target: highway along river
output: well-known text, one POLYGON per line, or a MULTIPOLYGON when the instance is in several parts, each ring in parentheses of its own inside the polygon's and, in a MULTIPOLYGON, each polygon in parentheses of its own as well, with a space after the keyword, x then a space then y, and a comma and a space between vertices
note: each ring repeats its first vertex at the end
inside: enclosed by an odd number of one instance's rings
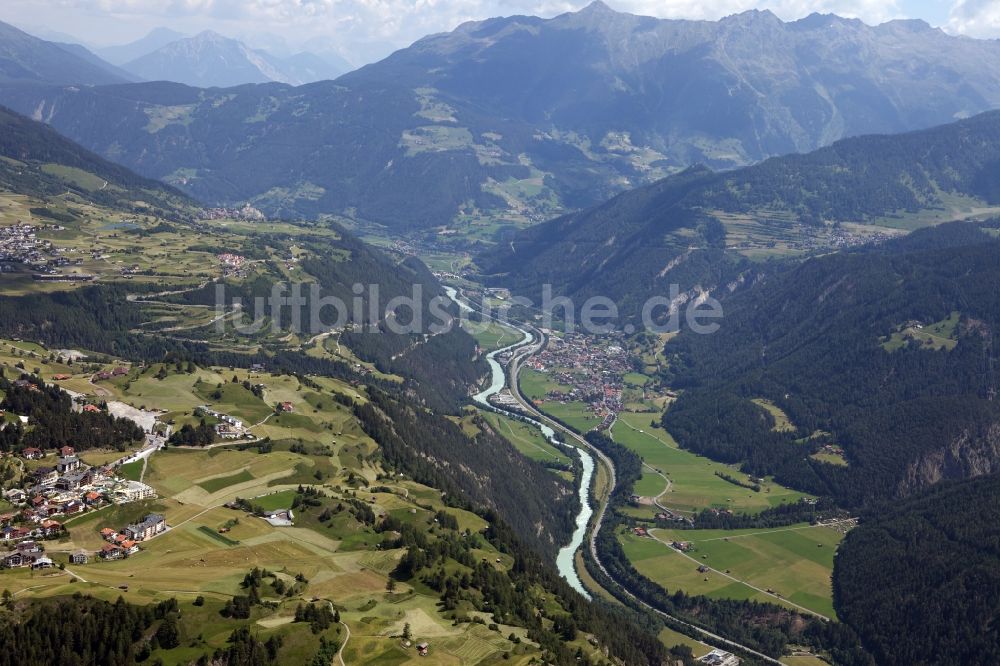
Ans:
MULTIPOLYGON (((590 504, 590 489, 595 467, 594 459, 587 450, 573 446, 581 461, 581 473, 578 485, 580 509, 575 521, 575 528, 569 543, 559 550, 556 560, 557 569, 570 585, 587 599, 592 598, 579 578, 575 565, 575 554, 583 545, 588 525, 593 515, 593 510, 590 504)), ((491 371, 491 380, 488 387, 473 397, 474 401, 484 408, 523 420, 524 416, 500 409, 490 404, 489 397, 498 393, 506 387, 509 381, 513 384, 517 378, 508 378, 506 368, 495 358, 506 351, 523 350, 522 356, 527 356, 537 350, 540 341, 529 331, 506 322, 506 325, 514 327, 523 335, 522 339, 508 346, 489 352, 486 357, 491 371)), ((555 432, 551 427, 528 417, 527 422, 537 427, 549 441, 558 446, 563 446, 555 438, 555 432)), ((444 287, 447 294, 464 312, 471 312, 474 308, 458 296, 454 287, 444 287)), ((513 360, 507 368, 517 367, 513 360)))

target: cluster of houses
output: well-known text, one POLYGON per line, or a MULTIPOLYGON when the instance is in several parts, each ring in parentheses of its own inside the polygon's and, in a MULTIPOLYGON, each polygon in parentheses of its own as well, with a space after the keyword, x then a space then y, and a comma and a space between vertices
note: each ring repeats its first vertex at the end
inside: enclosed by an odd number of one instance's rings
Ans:
POLYGON ((0 553, 0 564, 6 568, 16 568, 29 567, 33 569, 45 569, 52 568, 54 564, 52 560, 46 556, 42 546, 34 540, 18 542, 11 551, 0 553))
POLYGON ((694 524, 693 520, 689 517, 686 517, 676 513, 668 509, 661 507, 661 511, 656 513, 654 517, 657 522, 667 522, 684 523, 690 525, 694 524))
POLYGON ((248 203, 241 207, 217 207, 204 209, 198 213, 200 219, 208 220, 231 219, 247 221, 262 221, 267 219, 263 212, 248 203))
POLYGON ((215 426, 216 435, 222 439, 253 439, 256 437, 247 430, 246 426, 241 420, 226 414, 217 411, 207 406, 202 405, 195 409, 195 414, 208 416, 220 421, 215 426))
POLYGON ((128 374, 128 368, 122 366, 118 366, 109 371, 103 370, 97 373, 93 377, 93 381, 106 381, 113 378, 123 376, 128 374))
POLYGON ((246 277, 247 260, 244 256, 230 253, 222 253, 218 257, 222 265, 224 277, 246 277))
POLYGON ((116 560, 126 558, 140 551, 139 542, 146 541, 166 531, 167 527, 163 516, 156 514, 149 514, 141 522, 125 526, 121 531, 117 531, 110 527, 104 528, 100 531, 102 537, 106 542, 98 553, 100 557, 106 560, 116 560))
POLYGON ((822 453, 843 458, 844 456, 844 451, 842 447, 836 444, 824 444, 818 453, 822 453))
POLYGON ((41 226, 19 223, 4 227, 0 227, 0 263, 6 263, 26 265, 33 269, 46 272, 54 270, 55 266, 64 264, 66 260, 60 257, 59 249, 54 247, 50 241, 39 239, 37 233, 42 230, 62 230, 60 226, 50 225, 41 226))
MULTIPOLYGON (((73 516, 109 503, 122 504, 156 497, 156 491, 146 484, 117 477, 111 467, 86 466, 75 454, 73 447, 63 446, 53 466, 44 465, 32 470, 25 487, 7 489, 3 494, 3 498, 15 506, 17 510, 0 515, 0 537, 8 544, 26 540, 57 536, 63 528, 54 518, 62 516, 73 516)), ((44 458, 44 452, 36 448, 25 448, 21 455, 30 461, 44 458)))
POLYGON ((552 380, 567 387, 568 390, 553 391, 544 396, 546 400, 563 403, 570 402, 583 402, 588 404, 588 409, 603 420, 599 428, 608 428, 623 407, 623 376, 630 371, 629 356, 623 345, 614 340, 606 344, 595 344, 590 337, 580 334, 568 334, 563 337, 551 336, 545 349, 525 362, 525 366, 541 372, 551 373, 552 380))

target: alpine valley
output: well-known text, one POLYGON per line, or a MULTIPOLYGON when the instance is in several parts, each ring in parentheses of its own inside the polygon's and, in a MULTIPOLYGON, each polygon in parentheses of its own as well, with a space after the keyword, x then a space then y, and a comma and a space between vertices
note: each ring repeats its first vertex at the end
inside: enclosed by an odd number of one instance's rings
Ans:
MULTIPOLYGON (((1000 41, 947 33, 915 18, 872 25, 830 14, 785 20, 762 8, 711 21, 649 18, 616 11, 600 2, 549 18, 516 16, 467 22, 352 70, 338 40, 288 34, 288 16, 319 23, 347 9, 297 3, 128 5, 129 14, 166 26, 113 43, 112 28, 85 46, 58 17, 37 36, 0 24, 0 666, 378 664, 663 666, 984 665, 1000 664, 1000 289, 1000 41), (265 15, 283 35, 227 31, 265 15)), ((117 24, 119 13, 99 4, 61 8, 117 24)))

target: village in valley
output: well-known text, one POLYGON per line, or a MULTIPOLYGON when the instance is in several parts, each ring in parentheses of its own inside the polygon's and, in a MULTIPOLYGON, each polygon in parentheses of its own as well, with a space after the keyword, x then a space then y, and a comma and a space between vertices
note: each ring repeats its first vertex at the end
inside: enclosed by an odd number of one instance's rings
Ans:
POLYGON ((602 336, 598 341, 592 336, 575 333, 569 333, 559 336, 549 334, 546 348, 525 362, 524 367, 548 375, 550 381, 560 385, 546 392, 542 400, 562 403, 581 402, 587 405, 587 410, 600 420, 599 429, 607 429, 623 408, 624 376, 631 371, 630 357, 620 335, 602 336))
MULTIPOLYGON (((530 395, 535 405, 571 410, 587 420, 588 429, 607 430, 625 407, 626 397, 634 387, 626 386, 625 377, 633 372, 630 356, 620 335, 614 334, 597 337, 575 333, 559 334, 546 330, 547 344, 543 349, 526 360, 523 365, 523 376, 527 378, 525 392, 530 395)), ((490 397, 491 402, 500 408, 517 411, 517 402, 508 389, 504 390, 490 397)), ((510 360, 510 353, 499 354, 499 362, 506 363, 510 360)))
POLYGON ((62 226, 51 224, 40 225, 23 223, 18 223, 6 227, 0 226, 0 273, 11 272, 23 265, 40 277, 57 275, 60 268, 79 263, 83 260, 68 258, 62 249, 55 246, 50 240, 40 237, 39 233, 54 233, 64 231, 62 226))

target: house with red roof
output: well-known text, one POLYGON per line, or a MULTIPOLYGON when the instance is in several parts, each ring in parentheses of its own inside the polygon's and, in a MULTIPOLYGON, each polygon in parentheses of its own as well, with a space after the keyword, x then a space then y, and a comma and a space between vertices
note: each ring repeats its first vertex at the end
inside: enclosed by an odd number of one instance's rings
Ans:
POLYGON ((61 532, 63 528, 62 524, 54 520, 48 519, 42 521, 40 528, 41 534, 44 536, 49 537, 57 535, 61 532))

